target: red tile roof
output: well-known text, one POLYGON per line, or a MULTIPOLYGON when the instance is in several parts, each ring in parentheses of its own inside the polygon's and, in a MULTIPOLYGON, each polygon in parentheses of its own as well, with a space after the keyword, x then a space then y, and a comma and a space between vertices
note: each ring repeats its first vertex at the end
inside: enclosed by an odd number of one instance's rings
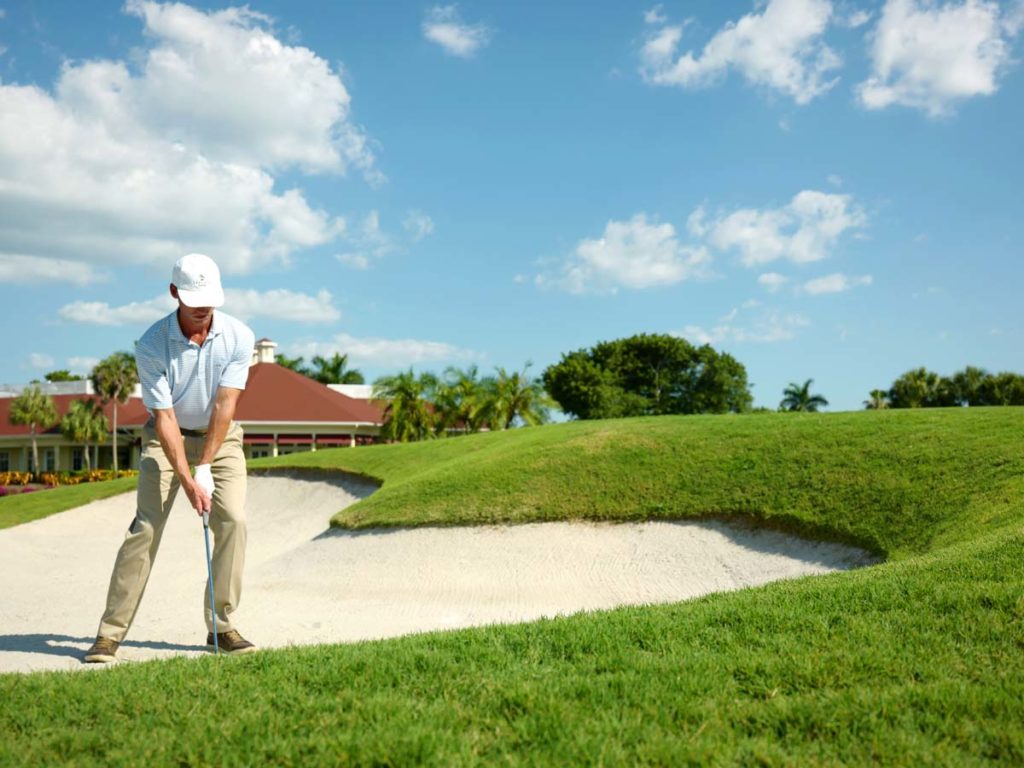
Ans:
MULTIPOLYGON (((375 404, 346 396, 302 375, 274 363, 259 363, 250 368, 247 386, 237 405, 235 420, 242 422, 357 423, 381 424, 383 420, 383 408, 375 404)), ((141 427, 149 418, 141 399, 133 398, 118 408, 118 427, 141 427)), ((0 398, 0 436, 29 435, 29 427, 9 424, 10 407, 14 398, 0 398)), ((54 434, 59 433, 59 420, 67 411, 72 401, 90 397, 85 395, 56 395, 52 396, 58 411, 58 422, 45 431, 54 434)), ((103 407, 108 420, 112 422, 112 404, 103 407)))
POLYGON ((330 389, 322 384, 275 363, 259 363, 250 368, 247 386, 237 406, 236 420, 243 422, 266 421, 369 423, 378 424, 383 423, 383 413, 381 408, 366 401, 355 399, 330 389))
MULTIPOLYGON (((148 420, 148 414, 141 400, 137 398, 131 398, 127 403, 118 405, 118 427, 141 426, 148 420)), ((47 429, 37 428, 37 434, 60 434, 59 424, 60 420, 68 410, 73 401, 84 399, 99 399, 94 396, 81 394, 77 395, 52 395, 58 414, 58 421, 47 429)), ((26 425, 11 425, 9 418, 11 404, 15 398, 0 398, 0 435, 7 436, 30 435, 30 428, 26 425)), ((113 403, 105 405, 103 409, 111 426, 113 417, 113 403)))

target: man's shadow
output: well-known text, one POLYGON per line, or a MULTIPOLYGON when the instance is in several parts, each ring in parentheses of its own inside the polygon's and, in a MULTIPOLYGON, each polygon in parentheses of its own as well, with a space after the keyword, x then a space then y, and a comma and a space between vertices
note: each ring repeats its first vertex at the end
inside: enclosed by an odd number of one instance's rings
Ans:
MULTIPOLYGON (((85 649, 93 643, 95 637, 77 637, 55 634, 21 634, 19 635, 0 635, 0 653, 9 652, 42 654, 75 658, 81 660, 85 653, 85 649), (85 647, 78 647, 68 644, 80 644, 85 647)), ((135 641, 127 640, 121 647, 154 650, 177 651, 207 651, 206 645, 185 645, 156 641, 135 641)))

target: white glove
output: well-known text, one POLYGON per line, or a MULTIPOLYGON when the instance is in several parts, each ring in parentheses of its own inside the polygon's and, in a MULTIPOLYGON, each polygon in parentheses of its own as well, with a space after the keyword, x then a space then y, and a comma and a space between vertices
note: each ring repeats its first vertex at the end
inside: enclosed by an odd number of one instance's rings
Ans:
POLYGON ((209 495, 212 501, 215 488, 215 484, 213 478, 210 464, 204 464, 195 466, 194 478, 195 482, 209 495))

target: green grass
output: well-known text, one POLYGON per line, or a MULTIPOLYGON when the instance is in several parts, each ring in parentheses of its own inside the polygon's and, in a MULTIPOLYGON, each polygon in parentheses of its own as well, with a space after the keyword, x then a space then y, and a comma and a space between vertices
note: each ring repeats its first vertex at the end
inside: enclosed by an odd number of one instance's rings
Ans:
POLYGON ((41 518, 95 501, 136 489, 137 477, 128 477, 115 480, 59 487, 25 494, 20 493, 0 498, 0 530, 41 518))
POLYGON ((834 537, 861 540, 890 555, 886 563, 859 571, 808 578, 673 605, 623 609, 513 626, 428 634, 389 641, 266 652, 240 659, 180 659, 114 668, 95 674, 0 675, 0 764, 275 765, 355 764, 866 765, 1021 765, 1024 752, 1024 408, 938 412, 656 419, 569 425, 426 444, 294 455, 275 464, 338 467, 383 479, 381 491, 338 517, 339 524, 358 525, 595 517, 607 519, 744 514, 834 537))
POLYGON ((737 417, 665 417, 575 423, 398 446, 328 450, 253 461, 251 467, 289 466, 344 469, 383 481, 378 493, 336 514, 332 523, 344 527, 471 524, 576 519, 619 520, 746 516, 815 535, 857 543, 894 558, 958 541, 969 529, 1015 520, 1024 491, 1024 407, 960 410, 928 410, 827 414, 768 414, 737 417))

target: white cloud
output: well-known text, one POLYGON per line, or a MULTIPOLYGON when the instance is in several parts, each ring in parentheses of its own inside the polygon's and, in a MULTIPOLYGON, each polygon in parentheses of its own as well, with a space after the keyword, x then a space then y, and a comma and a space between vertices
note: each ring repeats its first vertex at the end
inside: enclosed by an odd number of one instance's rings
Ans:
POLYGON ((843 183, 842 177, 836 174, 830 174, 826 177, 829 184, 835 187, 841 187, 843 183))
POLYGON ((336 254, 335 258, 342 263, 360 270, 368 269, 372 263, 399 249, 399 246, 395 239, 381 228, 379 211, 372 210, 365 216, 360 224, 347 232, 344 239, 354 250, 336 254))
POLYGON ((790 280, 785 276, 779 273, 770 272, 759 275, 757 282, 771 292, 775 292, 790 280))
POLYGON ((812 295, 817 295, 844 292, 860 286, 869 286, 874 282, 871 275, 852 277, 840 273, 836 273, 804 282, 802 287, 803 291, 812 295))
POLYGON ((35 86, 0 83, 0 266, 8 272, 14 260, 56 261, 58 271, 86 283, 104 266, 145 263, 167 265, 186 251, 202 251, 214 257, 226 272, 242 272, 268 262, 285 263, 297 249, 332 242, 343 230, 345 222, 311 206, 299 189, 276 190, 275 175, 282 170, 341 173, 354 166, 372 180, 379 178, 368 140, 351 121, 348 94, 339 76, 309 49, 282 44, 269 30, 265 17, 241 7, 208 14, 181 4, 161 4, 131 0, 125 10, 142 19, 148 42, 133 67, 122 61, 90 60, 65 63, 52 94, 35 86))
POLYGON ((538 284, 560 287, 572 293, 597 292, 614 292, 620 287, 639 289, 673 284, 698 275, 709 259, 705 248, 685 246, 679 243, 674 227, 667 223, 648 222, 645 214, 639 213, 628 221, 609 221, 601 238, 582 240, 564 265, 560 274, 554 276, 540 275, 537 279, 538 284))
MULTIPOLYGON (((0 281, 17 284, 41 282, 68 282, 80 285, 106 280, 107 276, 86 263, 61 259, 50 259, 34 256, 0 252, 0 281)), ((3 213, 0 211, 0 230, 2 230, 3 213)), ((0 199, 3 196, 0 190, 0 199)))
POLYGON ((745 266, 755 266, 783 258, 796 263, 812 262, 826 258, 844 232, 863 226, 867 220, 866 216, 849 195, 832 194, 811 190, 805 190, 796 194, 789 204, 779 209, 742 209, 718 218, 712 222, 701 224, 709 244, 723 251, 734 250, 739 252, 741 261, 745 266))
POLYGON ((663 11, 663 5, 659 4, 644 12, 644 21, 646 24, 657 25, 662 25, 667 23, 667 18, 663 11))
POLYGON ((798 313, 788 313, 777 310, 765 310, 748 324, 740 325, 734 322, 739 314, 739 310, 734 310, 709 329, 698 325, 688 325, 672 334, 685 338, 693 343, 717 345, 728 342, 741 343, 772 343, 791 340, 795 337, 798 329, 810 325, 809 319, 798 313))
POLYGON ((225 311, 246 321, 256 319, 278 319, 292 322, 312 324, 334 322, 341 318, 341 313, 334 305, 331 293, 325 289, 320 291, 314 296, 283 289, 276 289, 263 292, 249 289, 225 289, 225 311))
POLYGON ((417 242, 433 232, 434 228, 434 224, 432 218, 419 210, 410 210, 403 222, 403 227, 410 237, 413 242, 417 242))
POLYGON ((48 370, 53 368, 55 361, 53 357, 47 354, 32 352, 29 356, 29 364, 32 368, 44 370, 48 370))
POLYGON ((72 373, 83 375, 89 375, 94 367, 100 362, 100 358, 96 357, 82 356, 74 356, 67 359, 67 364, 68 370, 72 373))
POLYGON ((449 54, 463 58, 470 58, 490 41, 491 31, 483 24, 467 24, 461 20, 456 4, 446 6, 435 6, 429 10, 422 24, 422 31, 425 38, 440 45, 449 54))
POLYGON ((858 90, 861 103, 869 109, 881 109, 895 104, 921 109, 933 117, 949 114, 956 103, 967 98, 996 93, 998 77, 1011 63, 1011 40, 1019 32, 1023 17, 1016 9, 1003 13, 997 3, 978 0, 938 4, 916 0, 887 0, 880 19, 871 36, 872 75, 860 85, 858 90))
POLYGON ((310 358, 317 355, 329 356, 335 353, 346 354, 354 365, 392 366, 406 366, 431 362, 454 362, 480 358, 477 353, 443 342, 413 339, 358 338, 342 332, 328 342, 305 342, 288 346, 290 354, 310 358))
MULTIPOLYGON (((224 311, 247 321, 266 318, 309 324, 334 322, 340 318, 340 311, 334 306, 331 294, 323 289, 314 296, 288 290, 278 289, 263 292, 249 289, 226 288, 224 311)), ((105 302, 91 301, 77 301, 59 308, 58 315, 64 320, 84 324, 106 326, 147 326, 175 310, 177 302, 167 294, 144 301, 112 306, 105 302)))
POLYGON ((851 29, 859 28, 867 23, 872 18, 872 13, 866 10, 860 9, 843 16, 837 17, 837 23, 841 26, 851 29))
POLYGON ((698 87, 710 84, 724 77, 730 68, 738 70, 749 82, 778 90, 792 97, 797 103, 804 104, 829 90, 838 79, 828 79, 828 73, 838 68, 841 62, 837 54, 824 43, 822 38, 833 12, 830 0, 769 0, 763 11, 746 15, 735 22, 729 22, 711 38, 700 54, 695 56, 692 50, 678 56, 684 26, 665 25, 649 34, 641 50, 641 74, 650 84, 698 87))
POLYGON ((58 314, 62 319, 76 323, 101 326, 148 325, 167 315, 177 307, 177 302, 169 294, 142 301, 113 307, 106 302, 90 301, 75 301, 58 309, 58 314))
POLYGON ((353 252, 338 253, 334 257, 341 263, 361 271, 369 269, 370 263, 368 257, 363 254, 353 252))

